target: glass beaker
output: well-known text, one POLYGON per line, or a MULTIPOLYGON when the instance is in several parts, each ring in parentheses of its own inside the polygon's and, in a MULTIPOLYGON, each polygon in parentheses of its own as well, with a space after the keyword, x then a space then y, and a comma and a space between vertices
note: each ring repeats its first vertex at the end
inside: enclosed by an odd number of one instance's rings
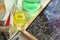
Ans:
POLYGON ((20 26, 20 27, 24 26, 26 22, 26 18, 23 11, 21 7, 18 3, 18 1, 16 1, 15 8, 15 10, 13 14, 13 24, 16 26, 20 26), (18 7, 18 5, 19 5, 19 6, 18 7))

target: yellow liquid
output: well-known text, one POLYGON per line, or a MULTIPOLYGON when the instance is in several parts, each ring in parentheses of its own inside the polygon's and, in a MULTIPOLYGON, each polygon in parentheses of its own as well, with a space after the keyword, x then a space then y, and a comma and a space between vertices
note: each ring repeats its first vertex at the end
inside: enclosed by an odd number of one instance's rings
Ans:
POLYGON ((14 15, 13 20, 14 25, 19 26, 21 27, 25 25, 26 21, 26 19, 24 13, 20 11, 16 11, 14 15))

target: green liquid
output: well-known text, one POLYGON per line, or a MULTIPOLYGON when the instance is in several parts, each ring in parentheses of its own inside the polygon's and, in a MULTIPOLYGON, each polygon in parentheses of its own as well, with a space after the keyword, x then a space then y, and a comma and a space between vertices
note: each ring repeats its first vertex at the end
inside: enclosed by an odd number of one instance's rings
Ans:
POLYGON ((41 1, 39 0, 23 0, 22 7, 23 5, 23 9, 25 9, 27 11, 37 11, 41 6, 41 1))

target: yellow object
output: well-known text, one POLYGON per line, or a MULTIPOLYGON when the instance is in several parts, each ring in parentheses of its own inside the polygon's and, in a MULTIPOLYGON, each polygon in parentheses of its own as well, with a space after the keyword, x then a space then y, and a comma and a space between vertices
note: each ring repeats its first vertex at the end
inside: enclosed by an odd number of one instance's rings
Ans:
POLYGON ((16 11, 13 19, 13 23, 18 26, 24 26, 26 22, 26 19, 24 13, 20 11, 16 11))

